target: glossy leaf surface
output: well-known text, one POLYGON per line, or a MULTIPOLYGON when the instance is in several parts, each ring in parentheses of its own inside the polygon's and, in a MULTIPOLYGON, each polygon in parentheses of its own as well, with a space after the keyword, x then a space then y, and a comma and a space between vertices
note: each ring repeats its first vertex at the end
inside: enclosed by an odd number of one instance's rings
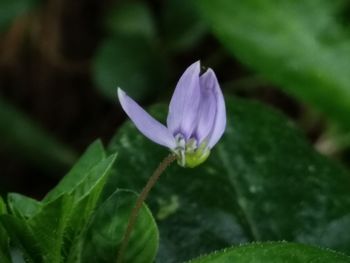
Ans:
MULTIPOLYGON (((165 172, 151 193, 148 203, 157 219, 160 230, 160 249, 157 262, 180 262, 228 246, 253 241, 276 240, 287 240, 319 245, 350 253, 350 237, 344 229, 350 229, 350 177, 342 168, 315 152, 295 126, 281 114, 258 103, 229 98, 227 102, 228 125, 224 136, 217 146, 213 149, 209 158, 203 165, 194 169, 184 169, 175 164, 165 172)), ((114 168, 108 183, 109 193, 118 187, 140 190, 159 163, 168 153, 166 149, 154 144, 141 135, 129 121, 119 131, 108 148, 112 152, 119 151, 119 162, 114 168)), ((157 106, 151 109, 152 114, 164 119, 166 111, 165 107, 157 106)))
POLYGON ((350 262, 350 258, 349 257, 334 251, 299 244, 287 243, 280 242, 282 243, 265 243, 240 246, 241 247, 227 249, 190 261, 192 263, 229 263, 233 262, 248 263, 303 263, 307 262, 320 263, 345 263, 350 262))

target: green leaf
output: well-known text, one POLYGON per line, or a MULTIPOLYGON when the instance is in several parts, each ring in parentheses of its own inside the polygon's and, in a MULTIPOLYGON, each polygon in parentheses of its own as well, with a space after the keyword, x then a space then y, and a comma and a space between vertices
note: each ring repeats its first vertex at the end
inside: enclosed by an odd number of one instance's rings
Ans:
MULTIPOLYGON (((317 154, 291 122, 279 113, 258 103, 228 98, 227 103, 228 122, 225 134, 219 143, 215 146, 206 162, 197 168, 191 169, 184 169, 175 164, 166 171, 150 194, 148 202, 153 213, 157 217, 162 239, 157 262, 180 262, 219 249, 233 245, 252 241, 281 240, 294 241, 328 247, 350 253, 350 237, 345 229, 350 229, 350 176, 341 168, 324 157, 317 154)), ((128 121, 112 140, 109 147, 110 152, 120 152, 119 158, 107 185, 107 194, 114 191, 116 187, 128 188, 140 191, 159 163, 168 153, 167 149, 157 145, 147 139, 128 121)), ((151 111, 153 115, 164 119, 167 107, 154 107, 151 111)))
POLYGON ((192 1, 182 0, 167 0, 163 1, 162 20, 161 27, 163 32, 167 47, 175 51, 183 51, 192 48, 201 41, 208 31, 208 29, 206 25, 200 17, 198 11, 196 7, 192 1))
POLYGON ((95 167, 82 183, 77 186, 72 193, 75 205, 71 214, 65 234, 65 242, 63 250, 64 255, 69 263, 71 259, 73 261, 79 255, 81 247, 80 237, 86 225, 99 202, 101 193, 108 177, 113 164, 117 155, 113 155, 100 162, 100 164, 95 167))
POLYGON ((222 0, 216 1, 214 6, 210 0, 196 1, 197 5, 217 36, 228 50, 245 64, 259 72, 285 90, 299 98, 311 104, 346 127, 350 129, 350 37, 347 29, 340 20, 341 14, 346 12, 347 1, 310 0, 306 1, 296 0, 275 1, 271 0, 252 0, 242 1, 222 0))
POLYGON ((107 28, 110 34, 117 35, 123 35, 142 36, 150 40, 154 39, 156 35, 155 23, 153 19, 151 11, 148 6, 145 2, 128 2, 121 5, 119 4, 112 8, 109 12, 107 16, 106 22, 107 28))
POLYGON ((0 223, 0 258, 2 261, 0 262, 7 263, 11 263, 11 258, 9 248, 9 239, 6 231, 0 223))
MULTIPOLYGON (((67 218, 61 218, 63 226, 60 236, 54 239, 61 240, 59 248, 50 247, 47 249, 57 249, 63 258, 69 262, 74 262, 75 258, 79 255, 81 247, 81 243, 79 239, 92 213, 95 209, 100 197, 102 190, 117 155, 112 155, 105 159, 105 153, 102 145, 100 141, 95 141, 86 151, 75 166, 72 169, 62 180, 56 188, 54 188, 44 200, 45 203, 55 200, 60 196, 69 194, 71 205, 67 218)), ((66 211, 62 210, 60 214, 63 216, 66 211)))
POLYGON ((148 40, 141 36, 117 36, 119 37, 110 38, 104 41, 97 51, 94 61, 94 79, 99 90, 103 94, 114 102, 116 99, 117 87, 121 87, 131 96, 136 99, 144 99, 152 96, 157 88, 163 87, 164 83, 164 66, 158 50, 151 45, 148 40))
POLYGON ((0 221, 6 230, 7 233, 10 238, 11 242, 16 248, 20 249, 26 258, 26 262, 33 263, 44 263, 44 259, 39 246, 39 241, 35 238, 37 238, 36 233, 33 233, 25 222, 24 220, 15 217, 11 215, 0 215, 0 221))
POLYGON ((11 193, 9 194, 8 195, 8 202, 11 213, 21 218, 30 218, 36 214, 40 209, 42 204, 38 201, 34 199, 15 193, 11 193))
POLYGON ((0 197, 0 215, 2 214, 6 214, 7 212, 7 208, 6 204, 1 196, 0 197))
MULTIPOLYGON (((11 259, 9 249, 9 239, 7 233, 5 229, 1 223, 1 220, 0 222, 0 259, 1 259, 3 263, 11 263, 11 259)), ((6 205, 2 198, 0 196, 0 216, 4 214, 6 214, 6 205)))
POLYGON ((9 206, 11 210, 18 218, 13 217, 5 219, 5 227, 10 227, 10 237, 16 242, 17 246, 26 256, 32 262, 48 262, 52 263, 69 262, 76 262, 75 259, 80 252, 81 246, 81 242, 79 239, 99 201, 102 190, 117 155, 112 155, 105 159, 105 153, 101 143, 98 141, 91 145, 78 162, 61 182, 42 203, 33 200, 17 194, 9 194, 9 206))
POLYGON ((350 262, 350 258, 344 255, 328 249, 323 249, 299 244, 287 243, 282 242, 280 243, 266 243, 246 245, 234 248, 227 249, 190 261, 192 263, 229 263, 233 262, 248 263, 303 263, 307 262, 320 263, 346 263, 350 262))
MULTIPOLYGON (((82 260, 81 262, 92 263, 98 262, 101 263, 108 263, 116 261, 118 249, 124 234, 132 208, 134 207, 137 196, 129 191, 121 190, 117 190, 114 194, 109 197, 98 209, 95 213, 93 218, 88 228, 84 241, 82 260)), ((132 235, 126 251, 124 255, 123 262, 128 263, 152 263, 156 254, 158 246, 158 232, 156 224, 148 208, 144 205, 140 212, 132 235)))
POLYGON ((61 168, 72 164, 75 160, 75 153, 64 145, 56 140, 52 136, 42 129, 36 124, 32 122, 29 118, 9 104, 0 98, 0 145, 10 151, 24 158, 37 164, 42 168, 50 169, 57 168, 61 168))
POLYGON ((27 223, 32 233, 35 233, 35 237, 37 240, 39 249, 40 247, 40 252, 45 262, 56 263, 62 262, 62 256, 61 252, 64 240, 63 238, 72 212, 74 202, 72 196, 65 194, 53 201, 44 205, 39 213, 37 213, 34 217, 27 221, 27 223))
POLYGON ((96 186, 99 185, 98 190, 99 188, 98 193, 100 192, 102 186, 100 185, 101 181, 103 184, 106 179, 114 163, 116 158, 116 154, 114 154, 103 160, 95 166, 87 173, 85 178, 75 187, 72 189, 71 194, 74 198, 74 201, 78 202, 88 196, 93 198, 93 200, 95 196, 91 196, 92 192, 92 191, 96 190, 96 186))
POLYGON ((11 23, 14 19, 22 15, 27 13, 33 9, 38 3, 38 1, 36 0, 15 0, 17 1, 9 0, 1 0, 0 3, 0 31, 4 31, 11 23))
POLYGON ((64 178, 60 182, 55 188, 48 193, 44 199, 44 202, 49 202, 55 199, 61 195, 73 191, 77 186, 77 185, 81 184, 88 175, 93 167, 97 166, 100 162, 106 158, 105 152, 101 141, 98 140, 91 144, 88 148, 78 161, 64 178))

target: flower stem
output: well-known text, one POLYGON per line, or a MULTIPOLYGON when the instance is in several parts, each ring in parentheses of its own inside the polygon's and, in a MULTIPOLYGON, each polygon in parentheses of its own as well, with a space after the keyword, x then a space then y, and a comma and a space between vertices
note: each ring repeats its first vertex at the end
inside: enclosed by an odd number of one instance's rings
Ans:
POLYGON ((133 208, 131 212, 126 230, 118 253, 117 259, 117 263, 122 263, 124 254, 126 250, 134 227, 140 210, 144 201, 146 200, 150 191, 153 187, 161 175, 172 162, 176 160, 177 157, 173 154, 169 154, 159 165, 150 178, 137 199, 133 208))

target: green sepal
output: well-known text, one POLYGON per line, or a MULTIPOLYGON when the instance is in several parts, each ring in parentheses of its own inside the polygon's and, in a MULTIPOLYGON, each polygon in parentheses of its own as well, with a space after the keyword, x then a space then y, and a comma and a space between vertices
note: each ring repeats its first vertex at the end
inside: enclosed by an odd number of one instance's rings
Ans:
POLYGON ((189 168, 193 168, 201 164, 205 161, 206 161, 210 154, 210 150, 207 146, 207 142, 205 141, 200 144, 200 145, 197 149, 193 150, 189 146, 188 148, 186 144, 185 160, 185 164, 184 167, 189 168), (190 148, 190 150, 187 149, 190 148))

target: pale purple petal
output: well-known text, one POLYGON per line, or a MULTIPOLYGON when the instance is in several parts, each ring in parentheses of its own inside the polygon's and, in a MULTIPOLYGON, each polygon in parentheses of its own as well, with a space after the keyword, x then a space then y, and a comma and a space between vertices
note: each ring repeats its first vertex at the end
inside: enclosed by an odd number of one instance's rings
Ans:
POLYGON ((167 125, 170 131, 175 135, 179 132, 181 133, 188 139, 196 125, 197 121, 198 108, 200 99, 200 86, 199 82, 200 66, 200 62, 198 61, 188 67, 181 77, 177 85, 173 95, 170 103, 168 116, 167 121, 167 125))
POLYGON ((126 113, 141 133, 154 142, 172 149, 176 148, 176 144, 175 139, 167 128, 162 124, 152 117, 144 110, 132 99, 122 90, 118 87, 118 97, 122 107, 126 113))
POLYGON ((214 72, 210 69, 208 69, 208 74, 212 75, 211 76, 211 80, 214 81, 214 94, 216 102, 216 111, 214 124, 210 135, 208 144, 209 148, 212 148, 219 140, 222 136, 225 130, 226 126, 226 110, 224 98, 218 82, 214 72))
POLYGON ((198 121, 196 129, 194 133, 200 145, 203 140, 207 139, 208 135, 211 134, 212 129, 214 124, 216 113, 217 103, 215 93, 217 82, 216 78, 211 69, 208 69, 200 78, 200 94, 201 94, 199 110, 198 115, 198 121))

